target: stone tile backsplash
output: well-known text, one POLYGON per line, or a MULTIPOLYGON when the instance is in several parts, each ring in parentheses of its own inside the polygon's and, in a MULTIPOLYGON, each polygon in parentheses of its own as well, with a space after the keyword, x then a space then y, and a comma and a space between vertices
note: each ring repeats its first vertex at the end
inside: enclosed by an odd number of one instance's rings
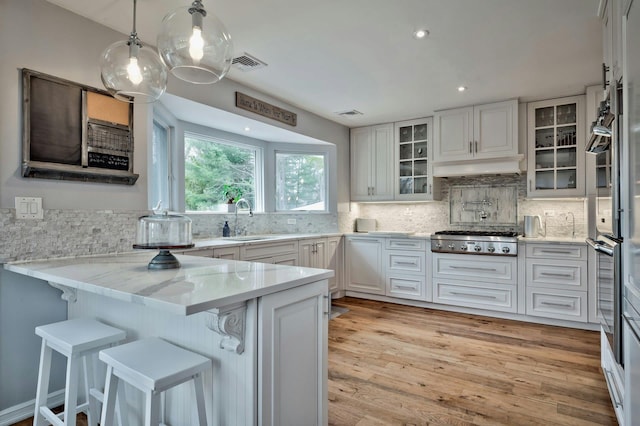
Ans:
MULTIPOLYGON (((133 251, 132 246, 135 242, 137 221, 140 216, 147 215, 149 211, 79 210, 45 210, 43 220, 15 220, 15 209, 0 209, 0 263, 9 261, 54 258, 83 255, 102 254, 133 251)), ((245 214, 238 214, 238 228, 242 230, 242 234, 286 234, 338 232, 338 220, 336 215, 324 214, 255 214, 252 218, 245 214), (295 219, 295 224, 288 224, 289 219, 295 219)), ((235 215, 203 214, 187 215, 192 218, 192 231, 194 239, 214 238, 222 236, 222 227, 226 219, 234 232, 235 215)))

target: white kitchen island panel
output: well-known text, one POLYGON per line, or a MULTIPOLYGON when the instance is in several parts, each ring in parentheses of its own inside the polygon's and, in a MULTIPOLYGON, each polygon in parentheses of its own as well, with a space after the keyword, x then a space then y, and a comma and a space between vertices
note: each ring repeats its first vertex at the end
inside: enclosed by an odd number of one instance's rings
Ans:
MULTIPOLYGON (((328 280, 334 273, 328 270, 178 255, 182 268, 166 270, 148 270, 146 266, 155 253, 93 256, 6 264, 5 269, 46 281, 63 291, 62 296, 68 303, 68 318, 92 317, 127 331, 127 341, 156 336, 212 359, 214 368, 204 376, 207 418, 210 425, 271 425, 269 419, 259 417, 258 407, 269 404, 276 410, 288 410, 288 404, 272 405, 272 394, 267 394, 262 390, 272 388, 263 375, 260 385, 259 353, 272 353, 272 359, 280 359, 282 346, 272 345, 269 339, 261 339, 261 335, 272 336, 276 330, 264 330, 267 310, 260 308, 262 298, 268 295, 270 300, 299 301, 303 307, 307 300, 315 300, 316 322, 311 327, 309 322, 290 322, 288 327, 278 329, 281 341, 291 343, 308 334, 317 336, 314 357, 308 357, 279 376, 269 377, 275 383, 305 372, 314 358, 318 380, 294 388, 298 395, 280 394, 285 399, 305 400, 304 410, 299 406, 291 407, 295 418, 309 418, 312 425, 327 424, 326 385, 326 358, 328 310, 328 280)), ((194 388, 187 383, 167 391, 165 424, 188 425, 197 423, 193 407, 194 388)), ((130 407, 130 424, 141 424, 143 397, 127 384, 127 402, 130 407)), ((289 412, 275 412, 273 418, 291 418, 289 412)), ((105 374, 97 374, 101 383, 105 374)))

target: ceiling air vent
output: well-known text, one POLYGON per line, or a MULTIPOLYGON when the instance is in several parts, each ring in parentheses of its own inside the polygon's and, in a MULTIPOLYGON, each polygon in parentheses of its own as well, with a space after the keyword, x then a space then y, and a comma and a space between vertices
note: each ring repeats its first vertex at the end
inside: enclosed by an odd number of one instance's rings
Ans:
POLYGON ((337 115, 349 117, 359 115, 363 115, 363 113, 354 109, 351 110, 343 111, 335 113, 337 114, 337 115))
POLYGON ((232 66, 240 70, 245 72, 257 69, 266 67, 267 64, 254 57, 250 55, 245 52, 243 55, 233 58, 232 62, 232 66))

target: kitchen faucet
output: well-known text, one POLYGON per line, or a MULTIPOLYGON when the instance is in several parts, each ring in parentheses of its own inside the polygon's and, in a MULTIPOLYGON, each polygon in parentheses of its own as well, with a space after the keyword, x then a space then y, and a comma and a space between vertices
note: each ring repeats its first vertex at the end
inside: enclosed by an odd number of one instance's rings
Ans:
POLYGON ((242 203, 246 204, 249 210, 249 216, 253 218, 253 214, 251 206, 249 202, 249 201, 244 198, 240 198, 235 204, 235 219, 234 232, 237 237, 240 233, 238 227, 238 212, 240 204, 242 203))

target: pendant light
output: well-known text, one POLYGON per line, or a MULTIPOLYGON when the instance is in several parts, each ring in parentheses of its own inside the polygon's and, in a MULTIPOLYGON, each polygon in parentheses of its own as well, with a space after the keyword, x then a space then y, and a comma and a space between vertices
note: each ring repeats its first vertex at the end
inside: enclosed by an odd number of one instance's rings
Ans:
POLYGON ((205 10, 201 0, 195 0, 190 6, 180 8, 171 12, 164 17, 161 29, 157 39, 157 45, 160 56, 173 75, 185 81, 198 84, 207 84, 214 83, 222 79, 230 69, 233 57, 233 47, 230 35, 220 20, 214 15, 205 10))
POLYGON ((116 98, 127 102, 148 103, 156 101, 165 91, 167 82, 167 70, 155 50, 142 44, 136 33, 136 0, 133 0, 133 28, 128 40, 116 42, 105 49, 101 57, 101 78, 106 89, 116 98))

